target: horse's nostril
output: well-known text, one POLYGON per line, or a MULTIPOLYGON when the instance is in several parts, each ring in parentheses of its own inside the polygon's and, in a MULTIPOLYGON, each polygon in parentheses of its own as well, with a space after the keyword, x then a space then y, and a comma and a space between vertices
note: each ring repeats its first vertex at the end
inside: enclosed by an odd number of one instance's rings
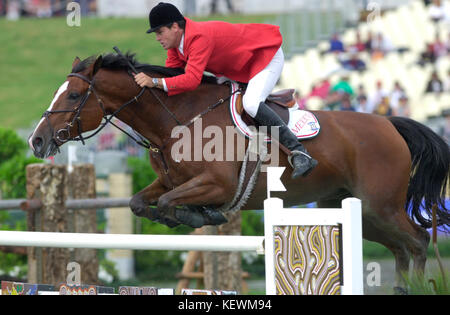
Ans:
POLYGON ((42 147, 43 143, 43 139, 41 137, 37 137, 33 139, 33 146, 38 152, 42 147))

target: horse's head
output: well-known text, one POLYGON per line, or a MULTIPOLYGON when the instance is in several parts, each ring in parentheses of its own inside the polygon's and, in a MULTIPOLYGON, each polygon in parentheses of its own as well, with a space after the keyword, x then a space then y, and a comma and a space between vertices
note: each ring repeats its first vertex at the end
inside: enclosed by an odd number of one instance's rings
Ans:
POLYGON ((72 73, 68 75, 67 80, 58 88, 48 109, 43 115, 41 119, 28 141, 30 147, 36 157, 45 158, 54 155, 58 149, 58 147, 71 140, 75 140, 84 141, 82 133, 96 129, 100 124, 104 113, 104 109, 100 99, 94 89, 94 78, 102 63, 102 56, 95 59, 91 57, 82 62, 77 56, 74 61, 72 67, 72 73))

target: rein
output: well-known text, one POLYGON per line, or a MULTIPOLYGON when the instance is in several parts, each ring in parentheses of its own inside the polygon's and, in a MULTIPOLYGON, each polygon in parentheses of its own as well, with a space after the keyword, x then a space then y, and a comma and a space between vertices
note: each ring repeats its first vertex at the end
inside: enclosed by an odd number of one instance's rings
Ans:
MULTIPOLYGON (((91 80, 85 76, 78 73, 70 73, 67 77, 76 77, 88 83, 89 87, 88 90, 81 100, 79 106, 72 110, 60 110, 46 111, 42 116, 46 121, 50 129, 53 136, 53 141, 58 141, 63 144, 70 141, 81 141, 84 146, 85 141, 95 136, 105 128, 109 123, 125 134, 140 146, 153 152, 161 154, 161 149, 154 145, 149 141, 137 133, 138 139, 122 128, 113 123, 112 119, 128 106, 135 102, 137 103, 144 93, 147 88, 145 87, 133 98, 124 104, 111 115, 107 114, 103 103, 94 88, 95 79, 91 80), (103 113, 104 122, 101 123, 98 129, 84 138, 82 134, 82 129, 81 113, 91 94, 94 94, 97 99, 97 102, 103 113), (58 113, 75 113, 72 121, 67 123, 67 127, 59 130, 56 133, 49 119, 49 116, 58 113), (79 137, 71 138, 70 134, 70 130, 76 123, 79 137)), ((239 89, 233 92, 227 97, 221 99, 216 103, 210 106, 204 111, 183 125, 170 110, 153 89, 148 89, 161 105, 175 121, 180 126, 190 127, 196 121, 227 101, 235 94, 241 91, 239 89)), ((167 174, 168 168, 163 156, 163 163, 167 174)), ((164 148, 168 139, 162 142, 164 148)))

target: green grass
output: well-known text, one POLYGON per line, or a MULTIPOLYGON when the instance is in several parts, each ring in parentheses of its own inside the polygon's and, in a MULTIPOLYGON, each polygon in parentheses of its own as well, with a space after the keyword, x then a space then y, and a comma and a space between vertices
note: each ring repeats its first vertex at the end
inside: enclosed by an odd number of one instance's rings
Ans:
POLYGON ((447 275, 445 281, 442 274, 436 272, 425 278, 414 276, 404 276, 408 287, 408 295, 449 295, 450 291, 448 287, 449 279, 447 275))
MULTIPOLYGON (((68 27, 65 18, 40 19, 30 18, 17 21, 0 20, 0 126, 14 129, 28 127, 35 121, 39 120, 42 113, 48 108, 54 93, 65 80, 70 71, 74 59, 77 55, 82 59, 99 54, 113 52, 112 46, 117 46, 124 52, 129 50, 135 52, 140 62, 160 65, 164 64, 166 53, 155 40, 155 35, 147 35, 148 19, 114 18, 103 19, 97 18, 82 18, 80 27, 68 27)), ((272 17, 265 15, 246 16, 234 15, 207 17, 211 20, 223 20, 235 23, 262 23, 267 21, 272 17)))

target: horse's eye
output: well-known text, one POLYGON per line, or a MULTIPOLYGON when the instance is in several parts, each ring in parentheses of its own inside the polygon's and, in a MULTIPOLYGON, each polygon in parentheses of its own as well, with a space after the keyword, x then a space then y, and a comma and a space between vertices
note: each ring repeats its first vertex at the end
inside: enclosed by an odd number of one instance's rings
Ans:
POLYGON ((68 96, 69 99, 72 100, 77 100, 80 96, 80 94, 76 92, 71 92, 68 96))

